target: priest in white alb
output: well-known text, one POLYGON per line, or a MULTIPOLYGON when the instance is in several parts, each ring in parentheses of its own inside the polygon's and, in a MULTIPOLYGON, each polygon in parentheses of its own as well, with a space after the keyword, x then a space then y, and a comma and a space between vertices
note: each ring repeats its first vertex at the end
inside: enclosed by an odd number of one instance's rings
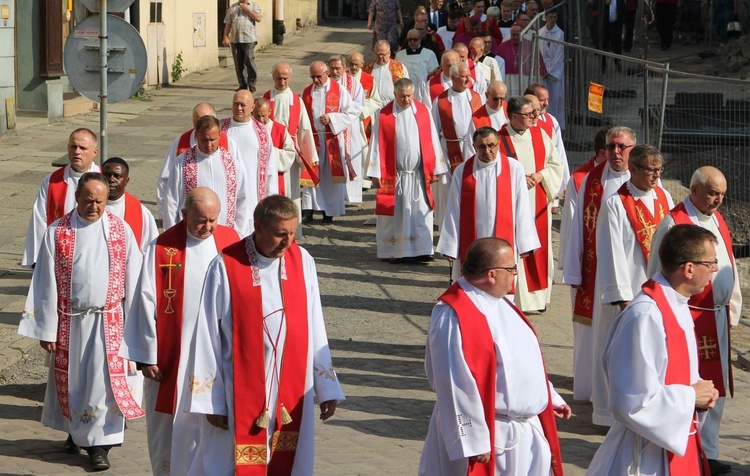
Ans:
POLYGON ((264 125, 269 132, 277 160, 278 180, 278 193, 293 199, 290 192, 290 179, 289 174, 292 167, 298 159, 297 152, 292 138, 288 131, 287 127, 280 123, 271 119, 271 102, 263 97, 255 98, 255 106, 252 112, 253 119, 264 125))
MULTIPOLYGON (((473 136, 474 132, 482 127, 491 127, 498 131, 508 122, 506 96, 507 88, 503 82, 499 81, 494 81, 489 84, 488 89, 485 95, 486 101, 484 105, 475 111, 472 115, 472 120, 468 130, 469 135, 473 136)), ((475 151, 471 145, 467 144, 468 153, 473 155, 475 151)))
POLYGON ((374 62, 367 63, 364 67, 364 71, 372 75, 376 86, 381 96, 383 103, 387 103, 395 98, 393 85, 399 78, 410 78, 407 68, 398 60, 392 59, 391 52, 391 47, 387 40, 380 40, 375 43, 374 49, 375 57, 374 62))
MULTIPOLYGON (((372 124, 375 115, 384 104, 376 85, 373 76, 362 69, 364 62, 364 58, 362 54, 358 52, 353 52, 347 60, 347 65, 349 72, 353 78, 361 84, 365 93, 365 106, 360 116, 360 134, 363 138, 362 169, 366 171, 370 145, 372 128, 372 124)), ((365 177, 363 180, 363 189, 369 189, 371 184, 365 177)))
POLYGON ((452 80, 450 74, 450 70, 453 65, 459 63, 460 59, 458 53, 452 50, 446 50, 443 54, 440 60, 440 67, 432 71, 420 85, 417 85, 416 99, 431 108, 433 103, 441 93, 452 87, 452 80))

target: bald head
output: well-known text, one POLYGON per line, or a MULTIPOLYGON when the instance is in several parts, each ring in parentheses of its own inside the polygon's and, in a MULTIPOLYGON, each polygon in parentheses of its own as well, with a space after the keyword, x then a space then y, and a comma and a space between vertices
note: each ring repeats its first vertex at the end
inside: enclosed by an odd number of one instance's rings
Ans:
POLYGON ((348 57, 347 61, 347 65, 351 74, 357 76, 360 72, 364 64, 364 56, 358 52, 354 52, 348 57))
POLYGON ((452 50, 448 50, 442 55, 441 62, 441 69, 444 76, 450 77, 450 69, 452 65, 460 62, 459 54, 452 50))
POLYGON ((272 76, 274 84, 274 89, 281 91, 288 89, 292 76, 292 67, 289 63, 285 62, 277 62, 272 69, 272 76))
POLYGON ((253 118, 263 124, 267 124, 270 119, 270 114, 271 106, 270 101, 265 98, 261 97, 255 99, 254 108, 252 114, 253 118))
POLYGON ((192 121, 194 129, 198 120, 202 117, 206 115, 216 117, 216 111, 213 105, 207 102, 203 102, 198 104, 193 108, 192 115, 192 121))
POLYGON ((188 233, 194 237, 202 240, 210 237, 214 232, 217 226, 218 217, 221 209, 221 203, 217 194, 211 189, 207 187, 196 187, 188 193, 185 202, 185 206, 182 212, 188 233))
POLYGON ((486 94, 486 103, 488 107, 495 111, 500 110, 506 99, 507 91, 506 85, 500 81, 491 81, 489 84, 486 94))
POLYGON ((705 166, 696 170, 691 178, 690 187, 690 201, 699 211, 705 215, 712 215, 722 205, 727 189, 727 182, 725 177, 719 169, 711 166, 705 166))
POLYGON ((254 107, 254 97, 252 92, 246 89, 241 89, 235 93, 233 97, 232 108, 233 118, 235 122, 242 123, 246 123, 250 121, 254 107))
POLYGON ((460 61, 465 61, 468 57, 468 47, 464 44, 460 42, 458 42, 453 44, 452 50, 456 52, 459 55, 460 61))

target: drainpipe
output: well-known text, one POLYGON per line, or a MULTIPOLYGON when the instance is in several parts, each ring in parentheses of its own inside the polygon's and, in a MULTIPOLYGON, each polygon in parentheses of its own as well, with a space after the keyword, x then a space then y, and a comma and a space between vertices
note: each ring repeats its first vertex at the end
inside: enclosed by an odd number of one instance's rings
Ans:
POLYGON ((273 43, 276 45, 283 45, 283 41, 285 32, 284 17, 284 0, 274 0, 274 15, 272 35, 273 43))

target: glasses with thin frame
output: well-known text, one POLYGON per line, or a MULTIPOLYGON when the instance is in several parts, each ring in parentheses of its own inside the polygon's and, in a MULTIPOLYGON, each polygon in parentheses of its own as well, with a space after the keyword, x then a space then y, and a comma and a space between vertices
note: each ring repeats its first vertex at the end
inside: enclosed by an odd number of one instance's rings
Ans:
POLYGON ((692 260, 684 261, 679 263, 680 265, 684 265, 688 263, 704 265, 710 269, 714 266, 718 266, 718 259, 713 259, 715 260, 692 260))
POLYGON ((484 269, 481 274, 483 274, 489 271, 499 269, 504 270, 512 274, 517 274, 518 272, 518 267, 519 266, 515 265, 510 267, 495 266, 484 269))
POLYGON ((605 146, 607 150, 613 151, 616 149, 620 151, 624 151, 630 148, 634 147, 634 145, 633 144, 627 145, 628 144, 613 143, 609 143, 605 146))
POLYGON ((633 163, 634 166, 641 170, 645 171, 648 175, 653 175, 657 173, 662 173, 664 170, 664 166, 656 167, 648 167, 642 166, 638 164, 633 163))

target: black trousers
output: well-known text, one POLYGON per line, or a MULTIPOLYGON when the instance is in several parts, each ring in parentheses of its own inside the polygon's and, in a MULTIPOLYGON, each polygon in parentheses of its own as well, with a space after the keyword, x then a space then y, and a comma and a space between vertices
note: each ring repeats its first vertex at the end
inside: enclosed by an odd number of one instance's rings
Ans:
POLYGON ((655 11, 657 28, 661 41, 661 46, 664 50, 671 46, 676 18, 676 4, 656 3, 654 11, 655 11))
POLYGON ((257 80, 257 70, 254 57, 254 52, 257 42, 250 43, 232 43, 231 46, 235 67, 236 74, 240 88, 247 89, 250 87, 255 87, 257 80), (247 76, 245 76, 245 70, 247 70, 247 76))

